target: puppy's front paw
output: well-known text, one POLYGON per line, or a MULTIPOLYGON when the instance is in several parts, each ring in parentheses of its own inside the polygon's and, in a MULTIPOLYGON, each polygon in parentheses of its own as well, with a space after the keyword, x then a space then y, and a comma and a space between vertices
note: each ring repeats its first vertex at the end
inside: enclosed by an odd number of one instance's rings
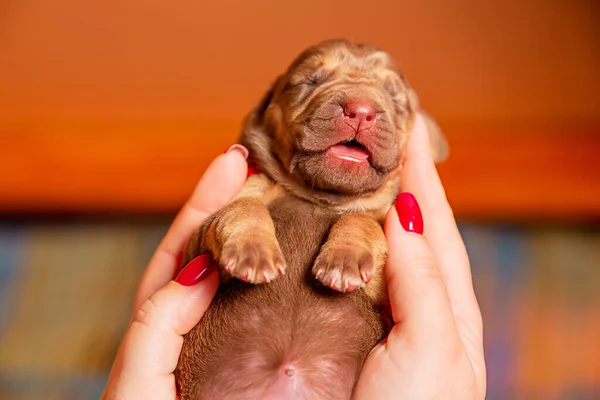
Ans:
POLYGON ((333 243, 327 245, 322 249, 315 262, 312 271, 314 276, 323 284, 337 291, 344 292, 350 292, 358 288, 363 287, 371 280, 374 272, 375 258, 373 253, 360 244, 344 243, 333 243))
POLYGON ((223 268, 233 276, 246 282, 255 284, 266 283, 271 281, 279 275, 285 273, 285 261, 276 238, 272 235, 265 232, 255 232, 251 233, 244 233, 233 237, 224 243, 221 253, 220 262, 223 268))

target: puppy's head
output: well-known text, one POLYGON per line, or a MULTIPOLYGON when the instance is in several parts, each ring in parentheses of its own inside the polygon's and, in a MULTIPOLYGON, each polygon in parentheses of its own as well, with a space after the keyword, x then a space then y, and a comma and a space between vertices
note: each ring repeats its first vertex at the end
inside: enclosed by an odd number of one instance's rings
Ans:
MULTIPOLYGON (((338 203, 354 198, 372 195, 397 178, 409 132, 417 109, 417 97, 389 55, 369 45, 357 45, 344 40, 326 41, 304 51, 276 81, 247 121, 242 140, 249 147, 259 168, 281 183, 298 190, 302 189, 304 195, 331 203, 338 203)), ((445 142, 438 130, 441 139, 438 146, 439 159, 446 157, 445 142)))

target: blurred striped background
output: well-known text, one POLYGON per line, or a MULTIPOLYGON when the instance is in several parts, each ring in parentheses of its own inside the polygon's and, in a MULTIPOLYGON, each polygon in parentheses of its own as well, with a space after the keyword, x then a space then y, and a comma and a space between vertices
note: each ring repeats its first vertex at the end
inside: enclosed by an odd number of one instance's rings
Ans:
MULTIPOLYGON (((140 274, 169 223, 165 220, 138 220, 134 221, 73 221, 66 223, 13 222, 0 225, 0 400, 33 399, 80 400, 95 399, 100 395, 119 341, 128 321, 129 309, 140 274)), ((600 229, 577 226, 555 226, 493 225, 462 223, 461 230, 470 254, 476 290, 484 316, 489 388, 488 399, 592 400, 600 397, 600 229)))

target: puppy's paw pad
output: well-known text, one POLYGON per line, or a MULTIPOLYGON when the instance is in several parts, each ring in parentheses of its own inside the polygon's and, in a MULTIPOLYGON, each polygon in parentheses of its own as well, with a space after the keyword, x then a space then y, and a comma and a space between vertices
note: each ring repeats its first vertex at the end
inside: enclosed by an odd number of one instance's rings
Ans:
POLYGON ((268 283, 280 275, 285 273, 285 261, 276 238, 266 234, 254 234, 252 235, 241 235, 226 242, 222 248, 220 260, 222 267, 234 277, 246 282, 255 284, 268 283))
POLYGON ((324 248, 316 259, 312 270, 313 274, 322 284, 340 292, 350 292, 363 287, 370 281, 373 275, 374 267, 374 256, 367 249, 360 246, 353 246, 346 244, 344 245, 334 245, 324 248))

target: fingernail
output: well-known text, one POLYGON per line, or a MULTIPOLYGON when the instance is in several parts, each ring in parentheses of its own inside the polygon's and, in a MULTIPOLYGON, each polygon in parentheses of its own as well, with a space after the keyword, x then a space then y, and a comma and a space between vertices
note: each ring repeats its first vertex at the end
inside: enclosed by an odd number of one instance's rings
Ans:
POLYGON ((237 151, 238 152, 246 159, 248 158, 249 154, 249 152, 247 148, 242 145, 238 144, 235 144, 231 146, 225 151, 225 153, 229 153, 233 151, 237 151))
POLYGON ((250 166, 248 166, 247 173, 247 177, 249 177, 253 175, 259 174, 258 170, 250 166))
POLYGON ((424 229, 424 225, 421 210, 415 197, 411 193, 405 192, 397 196, 395 203, 395 207, 401 224, 406 231, 421 234, 423 234, 424 229))
POLYGON ((197 257, 188 263, 180 272, 176 278, 175 281, 184 286, 191 286, 205 279, 210 273, 214 267, 214 262, 209 254, 204 254, 197 257))

